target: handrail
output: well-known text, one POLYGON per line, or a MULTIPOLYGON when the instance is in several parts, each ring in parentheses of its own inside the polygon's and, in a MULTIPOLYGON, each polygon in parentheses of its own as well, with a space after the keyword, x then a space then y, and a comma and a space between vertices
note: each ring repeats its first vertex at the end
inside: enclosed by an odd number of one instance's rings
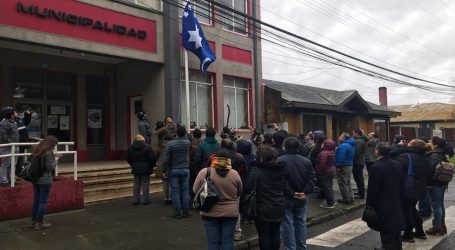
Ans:
MULTIPOLYGON (((26 152, 24 153, 17 153, 16 150, 19 146, 31 146, 36 145, 40 142, 28 142, 26 143, 16 143, 0 144, 0 148, 3 147, 11 147, 11 153, 5 154, 0 155, 0 159, 1 158, 11 157, 11 168, 10 173, 11 177, 11 187, 15 187, 15 172, 16 158, 19 156, 31 156, 31 153, 26 152)), ((59 154, 74 154, 73 176, 74 180, 77 180, 77 164, 78 166, 77 159, 77 151, 73 151, 69 150, 69 146, 74 144, 74 142, 59 142, 54 148, 54 153, 59 154), (65 149, 62 151, 58 151, 58 146, 65 146, 65 149)), ((55 176, 58 176, 58 160, 55 170, 55 176)))

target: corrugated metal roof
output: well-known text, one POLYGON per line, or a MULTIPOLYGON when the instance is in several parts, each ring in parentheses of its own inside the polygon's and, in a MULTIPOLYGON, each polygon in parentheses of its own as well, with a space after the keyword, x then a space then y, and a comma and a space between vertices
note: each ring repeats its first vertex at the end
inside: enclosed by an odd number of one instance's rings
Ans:
POLYGON ((343 110, 343 106, 345 101, 355 96, 364 101, 365 105, 369 109, 369 113, 389 115, 395 116, 400 114, 392 110, 370 102, 366 102, 355 90, 351 90, 339 91, 302 85, 288 83, 269 80, 264 80, 264 84, 270 88, 281 92, 281 97, 285 100, 292 103, 299 103, 301 107, 315 108, 316 106, 322 109, 333 110, 343 110))
POLYGON ((435 103, 422 103, 424 104, 410 105, 406 105, 390 106, 389 108, 393 110, 401 112, 401 116, 396 117, 391 119, 391 122, 408 122, 431 121, 455 121, 455 104, 435 103))

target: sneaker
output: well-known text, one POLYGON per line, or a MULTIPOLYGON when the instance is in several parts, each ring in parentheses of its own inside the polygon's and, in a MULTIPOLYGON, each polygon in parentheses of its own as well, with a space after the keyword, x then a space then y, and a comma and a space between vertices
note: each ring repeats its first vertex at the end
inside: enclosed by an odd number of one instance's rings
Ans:
POLYGON ((187 218, 191 217, 191 214, 188 209, 184 209, 183 212, 183 218, 187 218))
POLYGON ((174 212, 171 217, 175 219, 179 219, 183 218, 182 210, 180 209, 175 209, 174 212))
POLYGON ((28 228, 35 228, 36 223, 37 222, 33 221, 28 225, 28 228))
POLYGON ((321 203, 320 206, 322 208, 329 209, 333 209, 334 207, 334 205, 329 205, 325 202, 321 203))
POLYGON ((51 227, 53 225, 50 223, 36 223, 34 229, 37 230, 46 229, 51 227))
POLYGON ((240 236, 234 236, 234 241, 241 241, 243 239, 243 235, 238 235, 240 236))

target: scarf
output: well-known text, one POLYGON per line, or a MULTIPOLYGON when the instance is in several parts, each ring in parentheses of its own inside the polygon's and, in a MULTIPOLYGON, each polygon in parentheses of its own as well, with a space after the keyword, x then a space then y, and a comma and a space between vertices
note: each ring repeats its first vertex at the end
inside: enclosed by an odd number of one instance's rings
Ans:
POLYGON ((221 157, 213 157, 211 161, 211 165, 210 166, 217 169, 224 169, 228 170, 232 168, 231 161, 229 158, 221 157))

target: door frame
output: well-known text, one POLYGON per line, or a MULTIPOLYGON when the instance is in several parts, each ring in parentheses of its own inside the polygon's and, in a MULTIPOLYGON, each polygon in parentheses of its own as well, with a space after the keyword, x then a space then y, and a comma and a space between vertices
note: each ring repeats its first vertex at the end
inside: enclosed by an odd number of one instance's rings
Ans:
POLYGON ((133 139, 133 135, 132 130, 135 124, 137 127, 137 119, 135 119, 134 108, 135 108, 134 103, 136 101, 143 101, 142 95, 132 95, 127 97, 127 144, 130 145, 132 144, 133 139), (136 122, 136 123, 134 124, 133 124, 135 120, 136 122))

